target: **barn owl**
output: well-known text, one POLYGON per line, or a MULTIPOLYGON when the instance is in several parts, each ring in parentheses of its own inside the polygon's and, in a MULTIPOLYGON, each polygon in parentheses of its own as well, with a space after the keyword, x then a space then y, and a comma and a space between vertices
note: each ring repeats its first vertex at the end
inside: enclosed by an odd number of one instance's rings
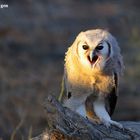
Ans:
POLYGON ((74 42, 68 49, 65 56, 64 75, 64 91, 63 102, 65 106, 77 112, 83 116, 96 123, 102 123, 109 128, 112 124, 121 128, 123 127, 121 124, 111 119, 111 115, 113 114, 117 100, 118 92, 117 94, 119 78, 122 72, 123 68, 123 64, 122 57, 120 53, 120 49, 115 38, 111 35, 108 31, 100 29, 93 30, 88 30, 84 32, 79 33, 74 42))

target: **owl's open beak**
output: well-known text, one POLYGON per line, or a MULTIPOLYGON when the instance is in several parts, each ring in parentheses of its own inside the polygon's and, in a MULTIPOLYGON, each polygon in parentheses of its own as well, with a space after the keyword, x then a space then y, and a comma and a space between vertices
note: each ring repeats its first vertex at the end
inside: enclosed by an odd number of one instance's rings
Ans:
POLYGON ((89 60, 91 64, 93 64, 97 61, 98 57, 95 53, 91 51, 88 57, 88 61, 89 60))

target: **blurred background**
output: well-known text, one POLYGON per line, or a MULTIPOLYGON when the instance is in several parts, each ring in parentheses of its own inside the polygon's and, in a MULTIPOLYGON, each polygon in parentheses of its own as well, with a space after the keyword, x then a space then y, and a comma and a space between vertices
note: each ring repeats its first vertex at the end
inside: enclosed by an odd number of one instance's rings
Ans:
POLYGON ((140 0, 119 0, 115 1, 109 0, 0 0, 0 4, 8 4, 8 8, 0 8, 0 140, 8 140, 16 130, 15 140, 26 140, 29 135, 35 136, 41 133, 45 128, 47 124, 43 107, 43 103, 48 94, 53 94, 58 96, 60 90, 60 86, 63 73, 64 56, 67 49, 72 43, 79 31, 96 28, 101 28, 109 30, 117 39, 121 48, 124 57, 125 69, 124 75, 121 80, 119 98, 116 110, 113 116, 113 119, 118 120, 127 120, 140 121, 140 0))

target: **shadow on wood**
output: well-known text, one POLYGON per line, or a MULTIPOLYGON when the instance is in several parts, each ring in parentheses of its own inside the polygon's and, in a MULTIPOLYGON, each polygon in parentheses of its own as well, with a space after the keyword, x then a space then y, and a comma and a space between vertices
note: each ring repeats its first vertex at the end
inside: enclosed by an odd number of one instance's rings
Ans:
POLYGON ((140 140, 140 122, 120 122, 124 125, 124 129, 121 129, 114 126, 109 127, 111 128, 106 128, 105 126, 101 124, 101 125, 94 124, 87 119, 84 118, 75 112, 74 112, 67 108, 62 106, 54 97, 50 96, 49 96, 44 105, 46 112, 46 116, 49 126, 50 127, 43 132, 43 133, 38 136, 34 138, 31 139, 34 140, 115 140, 113 139, 120 140, 140 140))

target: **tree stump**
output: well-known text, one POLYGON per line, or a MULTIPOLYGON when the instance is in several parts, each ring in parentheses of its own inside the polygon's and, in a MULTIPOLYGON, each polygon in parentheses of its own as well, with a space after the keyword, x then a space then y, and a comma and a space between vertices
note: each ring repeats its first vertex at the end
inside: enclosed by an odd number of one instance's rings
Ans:
POLYGON ((46 118, 48 122, 49 128, 44 131, 43 133, 38 136, 34 138, 31 139, 34 140, 140 140, 140 122, 128 122, 130 121, 123 122, 123 121, 119 123, 122 123, 124 127, 124 129, 121 129, 115 126, 111 126, 110 128, 106 128, 106 126, 92 123, 92 122, 73 111, 68 108, 61 106, 63 105, 54 98, 56 97, 49 96, 44 105, 46 112, 46 118))

